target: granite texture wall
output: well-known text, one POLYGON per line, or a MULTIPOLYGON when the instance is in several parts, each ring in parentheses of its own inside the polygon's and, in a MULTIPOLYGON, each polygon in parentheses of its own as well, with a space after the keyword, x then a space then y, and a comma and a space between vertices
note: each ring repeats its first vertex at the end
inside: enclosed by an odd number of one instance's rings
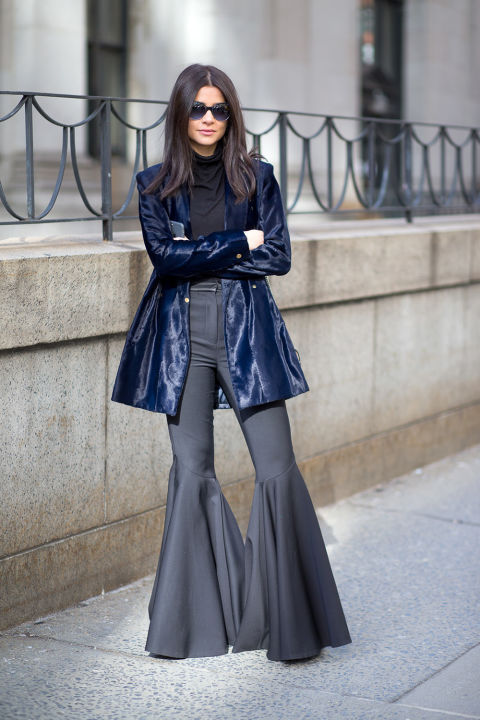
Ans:
MULTIPOLYGON (((0 392, 3 399, 0 451, 0 628, 50 612, 153 572, 159 552, 171 454, 164 416, 111 403, 110 394, 125 334, 151 270, 139 233, 119 233, 112 244, 102 243, 98 236, 26 238, 0 243, 0 392)), ((304 229, 293 234, 293 267, 287 277, 271 279, 273 291, 300 354, 311 391, 288 402, 296 455, 316 505, 328 503, 480 441, 480 220, 471 218, 418 222, 411 226, 393 222, 327 224, 313 232, 304 229)), ((246 529, 253 485, 253 467, 232 411, 218 410, 215 419, 217 475, 242 527, 246 529)))

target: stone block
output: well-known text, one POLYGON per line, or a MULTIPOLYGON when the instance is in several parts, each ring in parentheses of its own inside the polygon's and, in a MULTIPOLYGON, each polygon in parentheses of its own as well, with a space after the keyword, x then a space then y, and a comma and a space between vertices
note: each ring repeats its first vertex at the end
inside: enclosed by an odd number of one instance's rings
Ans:
POLYGON ((104 417, 106 362, 104 341, 85 341, 77 343, 0 353, 0 394, 3 399, 2 422, 3 441, 0 445, 0 463, 2 482, 2 502, 0 506, 0 557, 98 525, 104 521, 104 496, 105 434, 104 417))
POLYGON ((470 235, 470 240, 471 244, 470 251, 470 279, 480 281, 480 230, 471 230, 470 235))
POLYGON ((299 462, 299 466, 309 489, 315 506, 321 507, 381 483, 457 452, 480 442, 480 402, 467 407, 445 413, 352 443, 330 450, 299 462))
POLYGON ((382 444, 382 466, 381 471, 385 479, 392 478, 414 469, 435 461, 448 455, 480 442, 480 404, 477 403, 461 408, 440 413, 439 415, 416 422, 377 436, 375 442, 382 444))
POLYGON ((331 232, 324 237, 317 235, 315 240, 302 240, 292 243, 292 269, 286 277, 272 278, 272 287, 280 308, 306 306, 374 296, 428 287, 430 283, 430 243, 431 233, 425 230, 395 229, 395 233, 384 230, 370 231, 366 234, 361 230, 346 232, 331 232))
POLYGON ((71 238, 6 246, 2 248, 0 270, 0 300, 2 331, 0 335, 0 349, 32 345, 44 342, 54 342, 126 331, 148 281, 152 268, 142 242, 138 242, 138 233, 124 233, 128 236, 123 243, 104 243, 97 235, 89 241, 71 238))
POLYGON ((159 554, 164 514, 164 510, 155 510, 131 518, 127 520, 73 536, 11 557, 0 560, 0 584, 2 591, 0 598, 0 629, 6 628, 30 618, 38 617, 62 609, 82 600, 144 576, 155 570, 159 554))
POLYGON ((464 293, 465 323, 465 364, 464 371, 465 397, 468 402, 480 400, 480 284, 473 284, 465 288, 464 293))
POLYGON ((114 402, 110 399, 124 341, 124 337, 116 336, 108 339, 108 374, 106 400, 107 431, 106 436, 106 477, 105 481, 106 503, 106 521, 117 520, 166 503, 169 470, 172 462, 172 454, 165 414, 151 412, 114 402))
POLYGON ((472 401, 465 379, 465 288, 454 288, 434 292, 418 293, 377 300, 375 343, 375 380, 373 430, 377 433, 472 401))
POLYGON ((317 454, 322 451, 370 435, 372 430, 372 415, 374 328, 374 303, 370 301, 283 312, 295 346, 299 351, 304 372, 311 391, 287 401, 291 423, 294 448, 298 458, 303 458, 317 454))
POLYGON ((101 533, 94 531, 74 536, 54 543, 47 544, 29 551, 0 560, 0 582, 2 589, 0 619, 0 629, 5 628, 27 619, 41 616, 69 606, 85 598, 100 594, 103 588, 104 563, 101 533))
POLYGON ((436 228, 431 235, 430 258, 431 277, 430 281, 432 286, 442 286, 468 282, 470 274, 471 252, 471 230, 456 227, 452 229, 447 227, 442 229, 436 228))
POLYGON ((111 524, 101 529, 104 557, 104 590, 108 591, 143 577, 155 571, 158 563, 164 524, 165 508, 161 507, 130 517, 125 520, 111 524))
POLYGON ((381 449, 371 437, 361 442, 354 443, 330 450, 300 462, 299 466, 311 495, 314 505, 318 508, 335 502, 383 481, 381 457, 381 449))

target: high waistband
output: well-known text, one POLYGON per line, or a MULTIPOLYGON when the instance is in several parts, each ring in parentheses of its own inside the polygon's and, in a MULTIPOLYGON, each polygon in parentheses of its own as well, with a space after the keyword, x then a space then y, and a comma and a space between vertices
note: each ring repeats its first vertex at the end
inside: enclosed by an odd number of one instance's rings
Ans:
POLYGON ((190 287, 190 292, 206 291, 215 292, 221 289, 221 278, 209 277, 211 278, 202 278, 198 280, 191 282, 190 287))

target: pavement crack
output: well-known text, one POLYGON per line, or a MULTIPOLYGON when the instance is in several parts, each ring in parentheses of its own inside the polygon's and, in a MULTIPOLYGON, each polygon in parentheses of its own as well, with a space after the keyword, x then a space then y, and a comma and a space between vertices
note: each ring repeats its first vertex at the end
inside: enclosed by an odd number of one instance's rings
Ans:
MULTIPOLYGON (((406 691, 397 696, 392 699, 392 703, 403 704, 398 702, 402 697, 404 697, 414 690, 433 678, 450 666, 462 657, 480 645, 480 643, 476 643, 468 648, 427 677, 423 679, 414 685, 406 691)), ((471 716, 467 715, 464 717, 472 717, 476 718, 478 716, 471 716)))
POLYGON ((425 711, 439 714, 443 717, 445 715, 449 715, 455 718, 464 718, 467 720, 480 720, 480 716, 478 715, 465 714, 457 711, 449 711, 442 709, 435 708, 431 708, 419 705, 415 705, 404 703, 396 703, 399 707, 403 707, 418 710, 423 710, 425 711))
POLYGON ((386 513, 407 514, 419 517, 423 517, 428 519, 437 520, 445 523, 463 525, 475 527, 480 527, 480 522, 476 522, 459 518, 448 518, 434 514, 411 510, 391 508, 387 508, 351 500, 349 504, 365 509, 378 511, 386 513))
POLYGON ((28 632, 22 632, 24 633, 4 634, 0 634, 0 636, 8 637, 23 638, 30 640, 48 640, 72 647, 77 647, 86 648, 96 652, 100 652, 112 655, 118 655, 130 658, 137 658, 143 661, 150 661, 153 659, 146 655, 137 655, 136 653, 127 651, 107 648, 75 640, 69 640, 48 635, 39 635, 28 632))

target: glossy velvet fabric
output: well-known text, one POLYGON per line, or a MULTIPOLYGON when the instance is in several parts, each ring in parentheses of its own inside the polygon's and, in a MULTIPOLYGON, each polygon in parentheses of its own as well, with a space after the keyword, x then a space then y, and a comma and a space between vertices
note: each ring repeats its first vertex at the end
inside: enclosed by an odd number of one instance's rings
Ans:
MULTIPOLYGON (((145 245, 154 269, 127 336, 113 389, 112 400, 148 410, 175 415, 183 388, 190 356, 189 317, 188 304, 191 278, 203 275, 215 275, 222 279, 225 344, 235 397, 241 409, 296 395, 308 391, 308 386, 287 329, 265 280, 266 275, 283 275, 289 271, 291 261, 289 236, 279 188, 270 164, 257 162, 257 192, 251 201, 236 203, 229 184, 225 181, 225 230, 192 240, 188 193, 185 187, 178 195, 163 200, 142 192, 158 173, 159 166, 154 166, 138 174, 139 211, 145 245), (250 252, 244 229, 262 228, 265 236, 264 244, 250 252), (169 227, 169 219, 184 223, 187 240, 174 240, 169 227)), ((217 386, 217 407, 229 407, 228 403, 217 386)))

